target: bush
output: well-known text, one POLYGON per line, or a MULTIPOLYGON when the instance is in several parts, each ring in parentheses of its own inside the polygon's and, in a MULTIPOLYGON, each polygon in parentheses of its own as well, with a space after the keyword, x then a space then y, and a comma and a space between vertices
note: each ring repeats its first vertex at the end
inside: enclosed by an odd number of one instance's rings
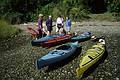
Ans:
POLYGON ((113 16, 120 16, 120 0, 108 0, 108 11, 113 13, 113 16))
POLYGON ((7 12, 4 16, 3 14, 3 19, 8 20, 9 23, 13 24, 17 24, 21 23, 21 19, 23 15, 23 14, 16 12, 15 13, 13 12, 10 13, 9 11, 8 14, 7 12))
POLYGON ((85 9, 81 8, 72 8, 69 13, 71 18, 76 21, 77 20, 87 18, 89 18, 88 13, 90 12, 85 9))
POLYGON ((56 6, 53 10, 52 14, 54 19, 55 19, 62 13, 60 11, 56 6))
POLYGON ((1 20, 0 21, 0 38, 7 38, 12 37, 16 35, 22 31, 16 27, 9 24, 5 21, 1 20))
POLYGON ((27 18, 26 22, 33 22, 37 21, 38 16, 39 15, 31 12, 30 12, 26 14, 26 20, 27 18))

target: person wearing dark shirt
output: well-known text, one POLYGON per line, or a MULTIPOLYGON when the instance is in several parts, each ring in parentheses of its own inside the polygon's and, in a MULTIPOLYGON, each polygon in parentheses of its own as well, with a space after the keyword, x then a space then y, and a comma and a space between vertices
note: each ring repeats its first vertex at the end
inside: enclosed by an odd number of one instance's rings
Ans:
POLYGON ((38 30, 39 34, 38 34, 37 38, 41 38, 42 37, 42 33, 43 23, 43 14, 39 14, 38 23, 38 30))
POLYGON ((47 35, 51 35, 52 27, 52 16, 50 15, 48 19, 46 21, 47 31, 47 35))

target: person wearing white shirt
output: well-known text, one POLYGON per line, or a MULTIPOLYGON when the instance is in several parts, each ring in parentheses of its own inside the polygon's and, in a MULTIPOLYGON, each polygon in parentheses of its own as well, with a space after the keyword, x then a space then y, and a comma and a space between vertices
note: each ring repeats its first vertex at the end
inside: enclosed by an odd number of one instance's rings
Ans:
POLYGON ((59 32, 60 28, 63 28, 64 24, 64 21, 62 17, 60 16, 59 16, 56 21, 56 32, 59 32))

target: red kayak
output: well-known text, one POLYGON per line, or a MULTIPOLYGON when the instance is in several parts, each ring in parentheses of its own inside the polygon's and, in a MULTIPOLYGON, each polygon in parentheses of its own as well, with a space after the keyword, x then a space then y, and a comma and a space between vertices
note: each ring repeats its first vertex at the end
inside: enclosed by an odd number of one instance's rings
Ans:
POLYGON ((35 37, 40 33, 38 32, 32 28, 31 27, 27 27, 27 32, 31 34, 32 37, 35 37))
POLYGON ((47 48, 57 45, 70 41, 70 39, 75 35, 73 34, 66 34, 68 35, 58 37, 51 40, 49 40, 45 42, 42 43, 42 47, 49 47, 47 48))

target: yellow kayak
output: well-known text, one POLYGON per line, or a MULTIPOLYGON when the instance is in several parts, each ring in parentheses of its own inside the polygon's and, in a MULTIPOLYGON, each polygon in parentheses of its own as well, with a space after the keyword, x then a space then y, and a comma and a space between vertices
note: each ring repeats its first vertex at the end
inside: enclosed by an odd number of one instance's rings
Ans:
POLYGON ((91 66, 95 63, 101 58, 105 51, 105 47, 104 44, 100 43, 96 44, 98 45, 93 45, 91 49, 88 49, 81 59, 80 61, 79 68, 76 69, 76 71, 78 78, 80 75, 81 77, 83 73, 91 66))

